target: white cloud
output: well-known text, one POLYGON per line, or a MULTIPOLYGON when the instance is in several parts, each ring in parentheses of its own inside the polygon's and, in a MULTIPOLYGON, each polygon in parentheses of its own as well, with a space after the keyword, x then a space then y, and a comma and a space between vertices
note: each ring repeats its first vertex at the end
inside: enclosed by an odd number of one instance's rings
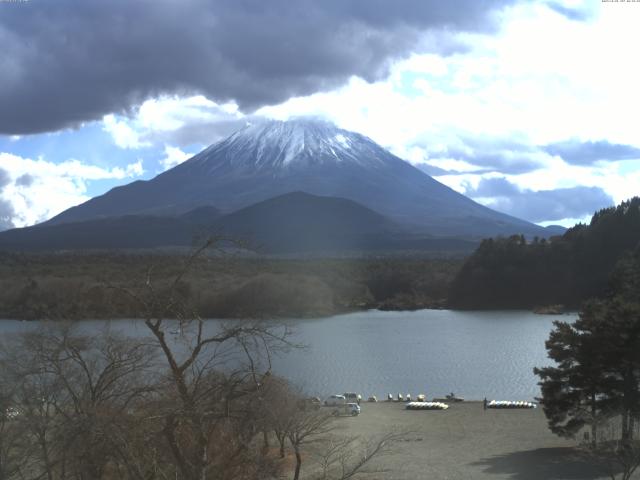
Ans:
POLYGON ((110 134, 118 147, 125 149, 136 149, 150 146, 152 144, 140 140, 139 135, 125 120, 119 120, 114 115, 110 114, 103 117, 103 130, 110 134))
POLYGON ((186 97, 172 96, 164 96, 145 100, 130 117, 117 117, 108 114, 103 119, 103 130, 109 133, 120 148, 142 148, 164 143, 177 144, 181 146, 208 145, 225 137, 242 127, 246 116, 238 110, 237 104, 233 103, 219 104, 200 95, 186 97))
POLYGON ((538 225, 545 227, 553 225, 559 225, 568 228, 572 227, 579 223, 587 224, 588 225, 591 219, 591 214, 586 216, 577 218, 566 218, 558 220, 554 220, 541 222, 538 222, 538 225))
POLYGON ((633 119, 640 106, 637 86, 640 82, 640 71, 631 59, 636 56, 634 44, 640 43, 640 7, 610 8, 603 6, 596 21, 575 22, 539 3, 528 2, 506 10, 502 19, 503 28, 498 35, 460 34, 458 39, 468 45, 470 51, 442 57, 433 54, 413 56, 394 65, 391 77, 385 81, 371 84, 355 77, 342 89, 292 99, 280 105, 262 108, 259 113, 281 119, 294 115, 322 113, 346 128, 356 129, 393 148, 404 147, 414 139, 425 136, 431 138, 449 130, 496 136, 521 135, 534 143, 545 144, 569 138, 592 139, 606 138, 613 143, 633 144, 639 142, 633 119))
POLYGON ((207 122, 242 116, 235 103, 219 104, 208 99, 201 95, 188 97, 163 97, 145 101, 140 107, 135 118, 135 125, 143 131, 167 131, 176 130, 190 123, 207 122))
MULTIPOLYGON (((533 192, 541 192, 563 188, 584 187, 601 188, 612 198, 616 204, 640 194, 640 169, 629 171, 624 167, 626 162, 608 163, 602 162, 594 166, 580 166, 568 164, 558 157, 548 156, 543 168, 530 172, 512 175, 493 172, 478 174, 471 172, 463 174, 435 176, 437 180, 449 186, 460 193, 466 194, 477 188, 482 179, 504 178, 522 190, 527 190, 533 192)), ((569 218, 547 222, 540 222, 541 225, 556 224, 570 226, 579 221, 584 222, 591 217, 569 218)), ((472 197, 477 201, 491 208, 499 208, 499 203, 493 197, 472 197)))
POLYGON ((180 148, 171 146, 165 145, 164 150, 166 157, 160 161, 161 165, 162 165, 164 170, 167 170, 176 166, 190 158, 193 154, 188 153, 181 150, 180 148))
MULTIPOLYGON (((640 105, 637 89, 640 84, 640 70, 632 59, 637 56, 636 45, 640 43, 640 6, 635 4, 589 4, 590 17, 583 21, 575 21, 555 11, 543 2, 523 2, 502 12, 502 27, 497 35, 463 34, 457 37, 469 47, 468 51, 445 57, 432 54, 416 55, 397 63, 386 81, 371 83, 355 78, 339 90, 291 99, 283 104, 260 109, 259 114, 282 119, 295 115, 321 114, 345 128, 362 132, 412 163, 424 163, 453 172, 436 178, 463 194, 468 186, 477 186, 481 179, 503 176, 522 189, 537 191, 584 186, 602 187, 617 203, 640 193, 640 165, 624 168, 621 162, 603 162, 588 166, 571 165, 540 150, 540 146, 570 139, 604 141, 616 144, 640 146, 636 118, 640 105), (504 155, 503 164, 494 164, 492 173, 474 166, 468 158, 447 158, 446 151, 456 147, 464 152, 463 138, 486 138, 488 143, 502 139, 514 139, 532 151, 504 155), (518 174, 506 171, 509 163, 527 160, 541 165, 518 174)), ((568 8, 584 6, 581 1, 554 2, 568 8)), ((490 205, 492 199, 477 199, 490 205)))
POLYGON ((88 200, 87 191, 87 183, 93 180, 115 179, 120 180, 139 176, 144 173, 141 159, 123 168, 119 167, 108 169, 85 164, 78 160, 72 159, 59 163, 49 162, 42 158, 35 159, 25 158, 8 153, 0 153, 0 167, 8 173, 9 181, 0 192, 0 199, 9 204, 13 211, 11 222, 16 227, 28 226, 46 220, 68 208, 88 200))
POLYGON ((446 170, 451 170, 459 172, 472 172, 482 170, 482 168, 474 165, 466 161, 446 158, 438 158, 440 159, 426 160, 424 163, 446 170))

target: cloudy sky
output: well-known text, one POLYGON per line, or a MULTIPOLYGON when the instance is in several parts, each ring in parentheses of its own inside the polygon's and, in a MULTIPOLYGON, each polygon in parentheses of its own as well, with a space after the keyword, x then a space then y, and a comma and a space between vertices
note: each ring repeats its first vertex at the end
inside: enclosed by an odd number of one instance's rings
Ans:
POLYGON ((486 205, 536 223, 569 225, 587 219, 594 211, 640 194, 640 68, 636 59, 640 39, 640 3, 563 0, 520 1, 516 0, 212 0, 0 0, 0 229, 34 224, 118 185, 155 176, 258 117, 285 119, 301 115, 323 116, 346 129, 361 132, 440 181, 486 205))

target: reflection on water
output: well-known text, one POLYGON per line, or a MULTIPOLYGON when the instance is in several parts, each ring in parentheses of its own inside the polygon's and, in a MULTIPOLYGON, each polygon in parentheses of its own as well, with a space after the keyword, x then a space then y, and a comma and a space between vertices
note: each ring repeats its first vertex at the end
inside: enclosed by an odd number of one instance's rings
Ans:
MULTIPOLYGON (((425 393, 428 397, 439 396, 452 392, 469 399, 531 399, 539 394, 536 377, 532 373, 533 367, 549 364, 544 346, 554 319, 573 321, 575 316, 544 316, 518 311, 466 312, 439 310, 423 310, 414 312, 390 312, 370 311, 310 320, 291 320, 287 322, 295 331, 294 342, 306 344, 308 348, 293 351, 274 359, 274 371, 290 379, 310 393, 321 395, 355 390, 365 396, 375 394, 380 398, 389 393, 425 393)), ((133 336, 147 335, 145 328, 139 321, 120 320, 109 322, 112 327, 133 336)), ((0 321, 0 332, 3 336, 35 327, 37 322, 0 321)), ((105 321, 85 321, 81 328, 92 333, 105 327, 105 321)), ((214 328, 217 322, 212 320, 209 328, 214 328)))

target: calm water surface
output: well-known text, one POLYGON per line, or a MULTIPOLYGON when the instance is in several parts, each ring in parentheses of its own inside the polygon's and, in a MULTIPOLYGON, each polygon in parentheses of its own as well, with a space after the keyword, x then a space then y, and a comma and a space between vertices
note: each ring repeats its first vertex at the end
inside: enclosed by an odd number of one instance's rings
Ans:
MULTIPOLYGON (((441 396, 452 391, 469 399, 531 399, 539 394, 537 380, 532 371, 533 367, 550 364, 544 346, 554 320, 574 321, 575 315, 545 316, 519 311, 464 312, 441 310, 423 310, 414 312, 391 312, 369 311, 309 320, 292 320, 287 322, 295 331, 294 341, 308 345, 306 349, 293 351, 274 360, 274 371, 288 378, 310 393, 322 396, 350 391, 383 397, 388 393, 425 393, 428 397, 441 396)), ((133 336, 146 335, 145 327, 138 321, 118 320, 109 322, 99 321, 84 321, 81 328, 91 331, 100 331, 106 323, 133 336)), ((35 327, 37 322, 0 321, 0 335, 4 336, 35 327)))

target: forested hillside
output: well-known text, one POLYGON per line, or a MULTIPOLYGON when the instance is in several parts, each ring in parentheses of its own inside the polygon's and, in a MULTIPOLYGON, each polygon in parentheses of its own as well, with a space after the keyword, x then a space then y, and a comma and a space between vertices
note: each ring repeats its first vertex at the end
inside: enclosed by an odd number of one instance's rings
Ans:
POLYGON ((450 305, 456 308, 532 308, 537 306, 561 304, 568 308, 577 308, 584 299, 605 294, 608 280, 617 261, 627 253, 640 247, 640 197, 636 197, 617 206, 601 210, 593 216, 589 225, 579 224, 568 230, 563 236, 528 241, 522 236, 484 240, 476 251, 464 264, 453 283, 449 298, 450 305))
MULTIPOLYGON (((204 317, 233 318, 261 318, 322 316, 343 312, 375 308, 389 310, 414 309, 444 306, 449 286, 461 264, 461 259, 416 257, 304 259, 235 258, 231 256, 212 256, 201 259, 181 281, 177 290, 194 310, 204 317)), ((124 254, 114 252, 108 253, 26 254, 0 254, 0 318, 27 319, 43 319, 130 318, 140 316, 134 300, 121 289, 144 289, 149 277, 156 291, 166 290, 184 267, 185 257, 178 255, 124 254)))

